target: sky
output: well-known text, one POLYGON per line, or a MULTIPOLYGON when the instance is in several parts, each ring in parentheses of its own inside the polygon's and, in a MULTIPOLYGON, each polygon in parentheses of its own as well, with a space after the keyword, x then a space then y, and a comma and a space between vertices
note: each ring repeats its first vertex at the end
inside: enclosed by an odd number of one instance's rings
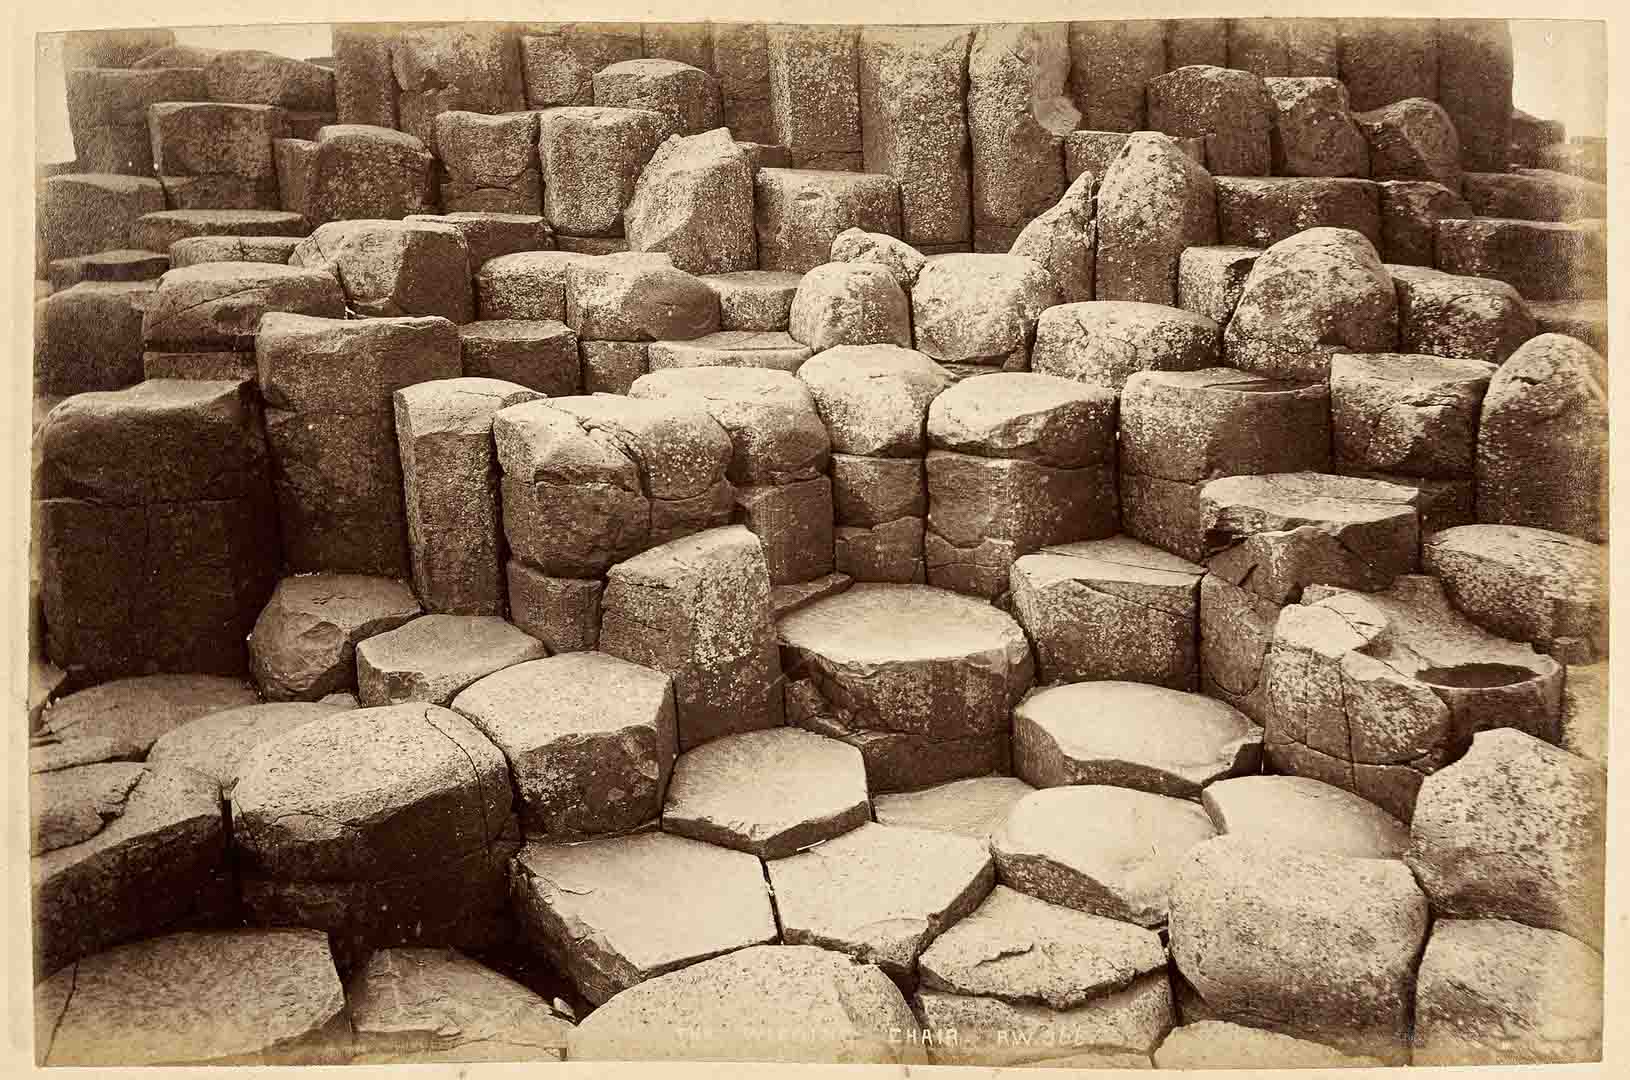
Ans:
MULTIPOLYGON (((1511 20, 1515 63, 1513 95, 1515 106, 1538 117, 1563 121, 1570 135, 1606 135, 1607 54, 1604 23, 1578 20, 1511 20)), ((209 47, 262 49, 297 58, 312 58, 330 55, 332 34, 329 23, 186 28, 176 31, 179 43, 209 47)), ((41 161, 69 161, 73 156, 66 115, 60 36, 41 36, 37 51, 37 120, 41 161)))

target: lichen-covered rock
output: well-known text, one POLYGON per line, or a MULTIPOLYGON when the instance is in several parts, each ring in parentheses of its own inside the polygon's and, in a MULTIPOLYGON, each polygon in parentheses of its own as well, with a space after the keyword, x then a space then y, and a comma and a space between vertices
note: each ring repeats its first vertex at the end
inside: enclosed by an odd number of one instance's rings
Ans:
POLYGON ((754 175, 754 206, 759 269, 802 273, 829 261, 832 244, 839 234, 850 228, 896 236, 901 232, 899 185, 893 177, 879 174, 804 168, 759 168, 754 175))
POLYGON ((1409 845, 1409 828, 1374 804, 1353 793, 1315 779, 1300 776, 1256 775, 1224 779, 1206 786, 1200 798, 1218 833, 1260 841, 1281 848, 1360 858, 1400 858, 1409 845))
POLYGON ((1029 352, 1038 316, 1058 301, 1057 283, 1046 268, 1032 259, 1012 255, 952 254, 936 258, 924 268, 911 292, 912 328, 916 349, 941 362, 996 364, 1013 371, 1029 367, 1029 352))
POLYGON ((1335 466, 1343 472, 1389 472, 1427 477, 1458 478, 1471 477, 1477 452, 1478 417, 1494 366, 1481 360, 1383 353, 1379 354, 1335 354, 1330 369, 1331 424, 1335 466))
POLYGON ((1059 303, 1071 303, 1092 300, 1094 293, 1094 265, 1096 254, 1096 233, 1091 189, 1097 178, 1091 173, 1074 180, 1054 207, 1040 215, 1024 228, 1008 251, 1008 255, 1029 257, 1050 274, 1057 286, 1059 303))
POLYGON ((1364 177, 1370 175, 1369 151, 1362 133, 1349 114, 1348 90, 1338 79, 1313 77, 1269 77, 1263 81, 1275 107, 1270 137, 1273 176, 1299 176, 1364 177))
POLYGON ((720 102, 717 82, 709 73, 689 64, 670 59, 646 58, 619 61, 599 69, 592 74, 593 95, 595 106, 645 109, 659 113, 667 119, 672 132, 682 136, 695 135, 718 128, 720 120, 720 102))
POLYGON ((659 147, 641 172, 624 216, 630 251, 665 251, 678 269, 695 274, 719 274, 752 270, 757 266, 754 226, 753 171, 725 128, 687 137, 672 136, 659 147))
POLYGON ((1416 97, 1395 102, 1374 110, 1355 114, 1354 119, 1368 145, 1372 175, 1379 180, 1425 180, 1439 182, 1453 191, 1459 190, 1461 179, 1460 144, 1454 123, 1442 106, 1428 99, 1416 97))
POLYGON ((1527 341, 1493 374, 1484 401, 1478 433, 1477 480, 1477 519, 1482 522, 1529 526, 1570 534, 1598 543, 1606 540, 1607 479, 1604 452, 1607 430, 1605 363, 1590 347, 1567 335, 1545 334, 1527 341))
POLYGON ((1518 730, 1479 731, 1463 758, 1431 776, 1422 785, 1411 826, 1411 845, 1405 857, 1438 912, 1451 917, 1505 919, 1562 932, 1598 949, 1603 941, 1606 808, 1606 773, 1601 767, 1518 730))
POLYGON ((833 261, 811 268, 800 280, 789 313, 789 332, 794 340, 816 352, 838 346, 891 345, 908 349, 911 345, 911 310, 905 293, 889 268, 873 263, 833 261))
POLYGON ((1131 137, 1105 173, 1098 187, 1097 206, 1098 245, 1095 272, 1095 297, 1100 300, 1135 301, 1169 305, 1177 302, 1177 267, 1184 249, 1217 243, 1216 189, 1209 173, 1179 150, 1169 137, 1140 131, 1131 137))
POLYGON ((540 114, 539 145, 544 187, 544 214, 558 234, 587 237, 616 237, 624 234, 624 212, 632 199, 641 172, 666 137, 673 132, 670 120, 653 110, 582 105, 547 109, 540 114))
POLYGON ((1038 321, 1031 365, 1036 372, 1074 379, 1119 391, 1133 374, 1144 371, 1192 371, 1217 365, 1219 329, 1210 318, 1163 304, 1128 301, 1097 301, 1054 306, 1044 311, 1038 321))
POLYGON ((1219 228, 1218 235, 1220 244, 1266 248, 1309 228, 1346 228, 1359 233, 1376 246, 1382 240, 1378 187, 1370 180, 1341 177, 1240 177, 1220 176, 1215 180, 1219 228))
POLYGON ((419 616, 423 610, 410 589, 398 580, 349 574, 310 574, 283 579, 257 620, 249 642, 253 676, 261 692, 270 700, 318 700, 326 695, 355 686, 354 654, 357 643, 372 635, 389 631, 419 616))
POLYGON ((1192 64, 1148 80, 1147 87, 1149 125, 1156 130, 1176 137, 1201 137, 1205 139, 1205 167, 1212 174, 1239 176, 1267 176, 1272 166, 1271 133, 1277 108, 1261 77, 1249 71, 1192 64))
POLYGON ((1066 95, 1070 60, 1067 24, 984 24, 975 29, 968 57, 967 121, 972 162, 972 212, 976 250, 1007 251, 1019 229, 1054 204, 1065 189, 1063 138, 1077 127, 1082 115, 1066 95), (986 233, 994 242, 982 242, 986 233))
POLYGON ((834 453, 875 457, 913 457, 922 455, 926 445, 925 425, 931 402, 952 384, 948 373, 923 353, 890 345, 841 346, 823 351, 803 364, 797 375, 806 384, 828 429, 834 453))
POLYGON ((713 291, 693 275, 676 268, 665 253, 628 253, 577 259, 567 263, 565 278, 566 321, 582 340, 637 341, 696 338, 718 330, 718 301, 713 291))

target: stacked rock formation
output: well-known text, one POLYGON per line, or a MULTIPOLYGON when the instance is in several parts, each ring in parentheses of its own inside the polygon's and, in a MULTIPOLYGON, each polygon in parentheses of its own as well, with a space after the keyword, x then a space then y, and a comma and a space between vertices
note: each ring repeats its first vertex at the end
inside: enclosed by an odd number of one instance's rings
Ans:
POLYGON ((1576 1062, 1601 1054, 1607 729, 1605 153, 1511 107, 1511 37, 1499 20, 1179 19, 946 27, 571 23, 338 26, 331 61, 181 47, 168 32, 69 34, 68 103, 77 163, 39 181, 29 748, 37 1056, 43 1064, 254 1064, 664 1058, 1168 1068, 1576 1062))

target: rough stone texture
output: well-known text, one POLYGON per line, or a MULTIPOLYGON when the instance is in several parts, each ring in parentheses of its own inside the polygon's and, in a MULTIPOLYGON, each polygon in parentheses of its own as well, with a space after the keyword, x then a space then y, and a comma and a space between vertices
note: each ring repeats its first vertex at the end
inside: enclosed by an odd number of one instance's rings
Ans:
POLYGON ((343 316, 346 300, 334 276, 322 268, 315 269, 255 262, 213 262, 170 270, 160 279, 157 290, 143 311, 142 344, 149 349, 176 351, 239 350, 252 347, 262 315, 273 311, 331 318, 343 316))
POLYGON ((915 348, 936 360, 946 362, 991 364, 1011 370, 1024 370, 1030 365, 1030 346, 1036 335, 1037 318, 1058 300, 1058 284, 1044 264, 1020 255, 970 254, 941 255, 925 266, 911 292, 911 326, 915 348))
POLYGON ((1465 176, 1464 195, 1479 216, 1554 221, 1602 218, 1607 217, 1607 189, 1604 184, 1558 172, 1535 169, 1524 169, 1511 173, 1469 173, 1465 176))
POLYGON ((1468 218, 1474 215, 1471 208, 1457 192, 1433 181, 1383 181, 1379 184, 1381 238, 1379 251, 1384 263, 1434 266, 1437 223, 1441 218, 1468 218))
POLYGON ((1549 333, 1526 342, 1493 374, 1484 401, 1478 433, 1477 480, 1477 521, 1527 526, 1571 534, 1597 543, 1606 542, 1607 465, 1603 451, 1607 437, 1606 369, 1604 360, 1578 339, 1549 333))
POLYGON ((719 82, 722 120, 737 138, 760 143, 776 143, 771 112, 770 66, 766 28, 763 24, 717 23, 712 25, 712 70, 719 82))
POLYGON ((36 207, 40 265, 59 259, 127 247, 131 228, 142 216, 164 210, 164 192, 156 180, 146 177, 88 173, 71 173, 46 178, 42 183, 36 207))
POLYGON ((1502 218, 1473 218, 1469 214, 1463 219, 1440 219, 1436 224, 1436 268, 1455 274, 1489 277, 1511 284, 1528 300, 1605 299, 1607 275, 1606 232, 1601 222, 1540 222, 1502 218))
POLYGON ((1223 836, 1191 851, 1175 874, 1171 892, 1170 941, 1177 968, 1215 1018, 1243 1022, 1398 1063, 1406 1062, 1414 966, 1426 937, 1429 917, 1427 899, 1401 862, 1278 849, 1259 841, 1223 836), (1352 947, 1355 936, 1366 944, 1362 949, 1352 947))
POLYGON ((447 211, 478 211, 537 214, 541 207, 542 180, 537 152, 538 114, 529 112, 490 116, 476 112, 452 110, 438 114, 434 119, 435 145, 446 176, 442 185, 442 203, 447 211))
POLYGON ((399 127, 423 140, 432 153, 438 153, 436 116, 447 111, 470 111, 491 114, 520 110, 524 105, 523 73, 517 32, 504 24, 458 23, 440 26, 420 26, 408 29, 392 39, 390 64, 400 91, 398 101, 399 127))
POLYGON ((173 242, 190 236, 213 235, 261 236, 266 235, 303 236, 309 227, 300 213, 278 210, 223 209, 219 210, 163 210, 142 215, 129 227, 128 246, 166 253, 173 242))
POLYGON ((890 345, 841 346, 826 350, 802 364, 798 376, 807 386, 830 436, 833 453, 878 457, 915 457, 925 452, 925 424, 932 401, 952 383, 948 373, 923 353, 890 345))
POLYGON ((1071 303, 1092 300, 1094 293, 1094 265, 1096 253, 1096 232, 1091 190, 1096 178, 1091 174, 1084 174, 1074 180, 1056 205, 1025 226, 1009 250, 1008 255, 1029 257, 1050 274, 1056 285, 1059 303, 1071 303))
POLYGON ((1265 248, 1310 228, 1336 228, 1357 231, 1374 245, 1382 243, 1379 188, 1370 180, 1334 177, 1219 177, 1215 182, 1221 244, 1265 248))
POLYGON ((709 73, 689 64, 670 59, 644 58, 620 61, 597 70, 592 77, 595 106, 645 109, 659 113, 667 119, 670 131, 681 136, 694 135, 718 128, 720 121, 720 102, 717 82, 709 73))
POLYGON ((1166 54, 1167 25, 1163 20, 1098 20, 1068 24, 1069 93, 1081 115, 1080 127, 1105 131, 1131 132, 1161 125, 1146 121, 1145 84, 1169 70, 1166 54))
POLYGON ((1378 180, 1426 180, 1441 183, 1452 191, 1461 190, 1460 144, 1454 123, 1443 107, 1431 100, 1416 97, 1402 100, 1372 111, 1356 113, 1353 118, 1368 145, 1372 175, 1378 180))
POLYGON ((34 385, 36 393, 64 396, 86 392, 118 390, 141 381, 141 326, 145 309, 156 297, 155 283, 151 280, 130 282, 84 282, 54 293, 35 304, 34 385))
POLYGON ((257 700, 253 690, 240 680, 218 676, 165 674, 114 680, 58 698, 42 714, 42 729, 35 739, 65 742, 71 739, 106 738, 113 741, 112 756, 144 757, 157 737, 209 713, 255 704, 257 700))
POLYGON ((1338 79, 1311 77, 1270 77, 1263 81, 1276 109, 1270 134, 1272 171, 1275 176, 1297 176, 1364 177, 1370 175, 1369 151, 1362 133, 1349 115, 1348 91, 1338 79))
MULTIPOLYGON (((592 1004, 602 1005, 635 985, 732 951, 777 941, 777 927, 761 865, 753 856, 662 833, 643 833, 576 844, 528 844, 514 860, 511 887, 526 941, 546 954, 592 1004)), ((576 1057, 575 1031, 570 1056, 576 1057)))
POLYGON ((1332 352, 1380 352, 1397 348, 1397 299, 1393 283, 1368 239, 1352 230, 1320 227, 1306 230, 1274 244, 1255 261, 1233 316, 1224 333, 1223 348, 1229 366, 1277 378, 1325 379, 1332 352))
POLYGON ((986 842, 1002 825, 1014 804, 1036 789, 1014 776, 984 776, 951 781, 917 791, 879 794, 873 797, 873 814, 879 824, 953 833, 986 842))
POLYGON ((1398 297, 1400 351, 1481 360, 1499 364, 1536 333, 1536 325, 1525 301, 1510 284, 1485 278, 1449 274, 1420 267, 1390 267, 1398 297))
POLYGON ((1482 360, 1382 353, 1378 354, 1335 354, 1330 368, 1330 408, 1335 467, 1342 472, 1388 472, 1426 477, 1465 478, 1473 475, 1479 412, 1494 366, 1482 360))
POLYGON ((1067 78, 1071 69, 1069 25, 1061 23, 989 24, 976 27, 968 57, 967 121, 971 154, 973 240, 976 251, 1007 251, 1019 229, 1056 203, 1066 188, 1063 154, 1064 137, 1081 123, 1081 112, 1068 98, 1067 78))
POLYGON ((461 689, 496 671, 544 656, 544 646, 496 615, 463 615, 431 614, 358 642, 355 652, 359 703, 364 707, 394 705, 421 701, 448 706, 461 689))
POLYGON ((441 318, 376 318, 344 321, 270 312, 262 320, 255 344, 286 557, 290 568, 407 577, 411 570, 401 467, 394 431, 391 396, 395 390, 434 379, 458 377, 461 367, 456 327, 441 318))
POLYGON ((564 839, 633 829, 659 817, 677 746, 672 686, 667 675, 601 653, 584 651, 520 663, 480 679, 459 692, 451 704, 503 752, 518 792, 520 822, 529 836, 564 839))
POLYGON ((1561 932, 1599 949, 1603 942, 1606 808, 1606 773, 1601 767, 1514 729, 1477 732, 1465 757, 1428 777, 1422 785, 1411 825, 1411 844, 1405 858, 1441 916, 1504 919, 1561 932))
POLYGON ((718 330, 718 305, 716 295, 698 278, 675 267, 666 254, 630 252, 575 260, 567 264, 565 277, 566 321, 582 340, 642 341, 697 338, 718 330))
POLYGON ((643 53, 641 26, 631 23, 581 23, 529 24, 520 44, 527 103, 533 109, 575 105, 587 106, 593 103, 593 73, 611 64, 640 58, 643 53))
POLYGON ((1048 683, 1103 679, 1119 679, 1189 690, 1197 689, 1199 666, 1196 650, 1198 619, 1198 587, 1204 568, 1124 536, 1102 540, 1052 546, 1016 560, 1011 574, 1012 610, 1035 647, 1039 682, 1048 683))
MULTIPOLYGON (((922 1062, 923 1050, 906 1043, 901 1033, 915 1029, 916 1020, 901 993, 877 966, 861 965, 823 949, 806 946, 752 947, 663 975, 610 1001, 573 1030, 567 1053, 572 1060, 637 1060, 670 1059, 758 1062, 861 1063, 922 1062), (786 1021, 795 1015, 799 1023, 791 1030, 786 1021)), ((702 893, 699 904, 714 902, 702 893)))
POLYGON ((241 706, 208 713, 164 733, 155 740, 146 757, 148 763, 187 767, 215 779, 219 784, 222 797, 230 802, 245 757, 257 745, 303 725, 319 721, 346 707, 326 700, 319 702, 274 702, 241 706))
POLYGON ((1260 768, 1261 729, 1228 704, 1198 695, 1132 682, 1105 680, 1058 686, 1034 692, 1016 708, 1014 718, 1014 771, 1037 788, 1105 784, 1186 799, 1199 798, 1202 788, 1225 777, 1252 773, 1260 768))
POLYGON ((63 995, 59 1016, 35 1052, 45 1066, 334 1065, 347 1061, 351 1033, 344 994, 326 937, 315 930, 242 930, 180 933, 128 945, 80 961, 38 991, 42 996, 63 995))
POLYGON ((1208 1069, 1241 1068, 1270 1069, 1288 1068, 1309 1069, 1379 1067, 1385 1062, 1365 1055, 1349 1055, 1319 1043, 1259 1028, 1218 1020, 1197 1020, 1175 1028, 1153 1053, 1153 1062, 1156 1069, 1208 1069))
POLYGON ((673 136, 659 146, 640 174, 624 217, 630 250, 667 252, 676 268, 694 274, 717 274, 753 270, 757 265, 754 225, 754 171, 725 128, 718 128, 701 135, 673 136))
POLYGON ((1463 164, 1470 171, 1501 171, 1506 167, 1510 138, 1513 65, 1512 39, 1508 22, 1502 19, 1445 19, 1438 24, 1439 84, 1436 99, 1448 113, 1459 136, 1463 164))
POLYGON ((437 210, 435 161, 421 138, 387 128, 356 124, 343 124, 319 128, 313 145, 281 139, 277 144, 283 162, 279 169, 280 196, 286 209, 299 209, 311 227, 334 221, 371 218, 394 219, 437 210))
POLYGON ((791 727, 726 736, 686 752, 677 762, 662 815, 663 831, 747 852, 763 859, 780 859, 866 824, 870 817, 863 760, 858 749, 791 727))
POLYGON ((459 327, 462 364, 465 377, 506 382, 547 397, 576 395, 582 389, 577 335, 562 322, 554 319, 503 319, 478 320, 459 327))
POLYGON ((481 1061, 563 1061, 571 1024, 556 1013, 549 1002, 520 984, 452 950, 397 948, 374 952, 365 967, 353 974, 347 988, 346 1008, 355 1037, 353 1064, 378 1064, 481 1061))
POLYGON ((603 582, 599 580, 552 577, 512 558, 506 565, 509 618, 521 630, 544 643, 551 655, 593 649, 598 640, 600 604, 603 582))
POLYGON ((1192 371, 1217 365, 1219 332, 1217 324, 1205 316, 1159 303, 1103 300, 1059 305, 1044 311, 1038 321, 1031 365, 1035 372, 1065 377, 1119 391, 1133 374, 1146 371, 1192 371))
POLYGON ((320 226, 290 256, 289 266, 326 270, 341 282, 349 308, 366 316, 440 316, 458 324, 474 319, 474 300, 471 287, 468 244, 457 229, 440 223, 375 220, 336 221, 320 226))
POLYGON ((404 583, 385 578, 346 574, 319 573, 284 578, 257 619, 249 643, 252 672, 256 685, 269 700, 314 700, 356 686, 354 661, 357 642, 396 628, 422 614, 420 603, 404 583))
POLYGON ((666 116, 648 109, 626 109, 584 105, 548 109, 540 114, 539 149, 544 187, 544 213, 557 233, 576 236, 613 237, 624 234, 624 212, 632 198, 641 172, 664 139, 673 132, 671 123, 666 116))
POLYGON ((909 979, 916 973, 917 959, 939 934, 975 909, 994 886, 995 868, 986 845, 969 837, 867 822, 806 852, 771 861, 766 868, 784 941, 792 945, 812 944, 844 953, 863 963, 875 964, 895 979, 909 979))
POLYGON ((1207 171, 1180 151, 1169 137, 1140 131, 1131 137, 1104 174, 1096 195, 1098 243, 1095 271, 1095 297, 1100 300, 1134 301, 1169 305, 1177 303, 1177 270, 1182 252, 1189 247, 1217 244, 1216 187, 1207 171))
POLYGON ((1281 850, 1295 850, 1357 858, 1400 859, 1409 844, 1409 828, 1374 804, 1350 792, 1318 780, 1297 776, 1239 776, 1208 785, 1200 799, 1218 833, 1270 844, 1281 850))
POLYGON ((990 843, 1002 884, 1047 902, 1154 929, 1167 922, 1167 891, 1190 849, 1215 835, 1203 810, 1196 803, 1126 788, 1091 785, 1047 788, 1021 799, 990 843), (1078 825, 1083 820, 1114 820, 1125 824, 1111 833, 1085 832, 1078 825))
POLYGON ((1216 245, 1189 247, 1181 253, 1178 270, 1176 306, 1211 319, 1220 326, 1226 325, 1234 312, 1251 269, 1262 250, 1252 247, 1216 245))
POLYGON ((841 232, 851 228, 898 237, 901 231, 899 182, 888 175, 804 168, 760 168, 754 175, 754 207, 759 269, 803 273, 828 261, 833 242, 841 232))
POLYGON ((904 290, 887 267, 872 263, 833 261, 810 268, 800 280, 789 311, 789 333, 794 340, 816 352, 837 346, 891 345, 909 349, 912 343, 912 311, 904 290))
POLYGON ((1279 605, 1296 602, 1306 586, 1318 584, 1372 591, 1387 589, 1398 576, 1413 572, 1418 565, 1419 529, 1415 489, 1398 484, 1327 474, 1304 472, 1225 477, 1205 483, 1200 492, 1200 522, 1210 571, 1279 605))
POLYGON ((206 920, 231 899, 223 858, 226 837, 217 785, 209 778, 182 767, 122 762, 86 765, 32 776, 29 785, 31 857, 29 864, 34 925, 34 962, 36 979, 118 943, 154 935, 177 926, 206 920))
POLYGON ((1438 99, 1439 21, 1435 19, 1347 18, 1340 20, 1340 78, 1347 88, 1354 111, 1372 110, 1406 98, 1438 99))
POLYGON ((749 270, 727 274, 705 276, 704 281, 718 294, 720 306, 720 326, 722 331, 779 332, 789 328, 790 306, 801 276, 799 272, 783 271, 749 270))
POLYGON ((339 711, 319 724, 305 725, 257 746, 243 762, 233 801, 233 841, 250 919, 264 925, 301 925, 329 932, 337 950, 352 959, 368 948, 404 944, 476 946, 489 942, 494 923, 502 923, 504 864, 517 847, 511 788, 503 754, 461 716, 431 704, 413 704, 339 711))
POLYGON ((742 526, 730 526, 676 539, 610 568, 603 602, 599 648, 608 653, 673 675, 680 747, 687 750, 718 736, 776 726, 782 722, 781 672, 769 610, 769 581, 760 541, 742 526))
POLYGON ((1462 754, 1476 732, 1508 726, 1554 742, 1560 729, 1563 668, 1550 658, 1482 630, 1455 612, 1435 577, 1405 575, 1384 593, 1359 594, 1322 587, 1280 612, 1265 669, 1265 750, 1273 771, 1313 777, 1357 793, 1401 820, 1410 820, 1422 780, 1462 754))
POLYGON ((1439 578, 1454 606, 1479 626, 1512 640, 1525 641, 1567 663, 1588 663, 1606 655, 1607 624, 1606 549, 1577 538, 1545 530, 1509 525, 1468 525, 1435 533, 1422 544, 1423 569, 1439 578))
POLYGON ((929 1030, 940 1033, 956 1030, 958 1038, 928 1045, 928 1051, 934 1064, 952 1066, 1031 1066, 1070 1069, 1148 1069, 1149 1053, 1170 1029, 1175 1019, 1170 985, 1164 974, 1153 973, 1136 978, 1127 988, 1100 996, 1074 1009, 1056 1010, 1044 1005, 1011 1003, 996 997, 959 995, 921 989, 913 998, 929 1030))
POLYGON ((959 243, 971 239, 971 178, 967 153, 968 129, 964 114, 964 86, 973 31, 970 27, 866 27, 860 30, 858 45, 858 93, 863 165, 866 171, 894 176, 900 185, 902 237, 911 244, 959 243))
POLYGON ((829 26, 772 24, 766 27, 767 60, 772 141, 787 147, 795 168, 857 170, 862 154, 861 121, 859 98, 858 27, 837 25, 829 26))
POLYGON ((1266 176, 1272 168, 1271 135, 1278 109, 1262 79, 1249 71, 1193 64, 1150 79, 1147 84, 1148 124, 1155 130, 1177 137, 1199 137, 1205 139, 1205 168, 1213 174, 1236 176, 1266 176))
POLYGON ((474 287, 480 320, 517 319, 566 321, 566 268, 592 257, 565 251, 527 251, 498 256, 483 262, 475 272, 474 287))
POLYGON ((922 585, 859 584, 784 617, 777 626, 788 669, 788 718, 793 724, 858 745, 866 759, 869 788, 873 791, 909 790, 951 779, 997 771, 1006 760, 1008 714, 1033 681, 1029 648, 1018 625, 1009 616, 979 601, 922 585))
POLYGON ((1502 1065, 1599 1061, 1603 1031, 1602 956, 1565 935, 1499 919, 1442 919, 1436 922, 1421 961, 1416 993, 1413 1063, 1420 1065, 1502 1065))

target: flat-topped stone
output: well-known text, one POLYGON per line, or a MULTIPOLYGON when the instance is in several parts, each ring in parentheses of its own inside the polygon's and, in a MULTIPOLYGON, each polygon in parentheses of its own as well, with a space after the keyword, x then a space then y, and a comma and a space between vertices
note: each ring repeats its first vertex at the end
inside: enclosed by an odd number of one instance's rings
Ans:
POLYGON ((690 750, 677 759, 662 814, 662 830, 754 854, 763 859, 779 859, 865 824, 870 818, 863 757, 853 746, 798 729, 785 727, 726 736, 690 750))
POLYGON ((602 1004, 631 987, 674 970, 750 946, 775 942, 779 934, 760 862, 750 855, 659 832, 600 839, 569 845, 532 843, 523 848, 512 865, 512 888, 524 938, 544 952, 591 1003, 602 1004))
POLYGON ((990 841, 1002 884, 1054 904, 1151 928, 1162 926, 1167 920, 1167 893, 1174 875, 1191 849, 1216 835, 1208 817, 1197 803, 1125 788, 1093 785, 1042 789, 1016 804, 999 833, 990 841), (1105 830, 1082 830, 1081 821, 1115 822, 1105 830))
POLYGON ((257 621, 250 637, 251 670, 258 688, 271 700, 316 700, 327 694, 355 686, 355 644, 368 637, 394 629, 421 614, 419 602, 405 583, 389 578, 342 574, 311 574, 282 579, 257 621))
POLYGON ((809 346, 800 343, 784 330, 725 329, 688 341, 654 341, 649 347, 647 363, 650 373, 670 368, 709 367, 717 366, 772 369, 795 373, 813 352, 809 346))
POLYGON ((358 699, 362 706, 394 705, 418 700, 448 706, 459 691, 492 672, 547 655, 543 644, 498 616, 430 614, 356 643, 358 699))
POLYGON ((114 739, 121 749, 144 756, 158 737, 204 715, 258 702, 254 690, 239 679, 217 676, 165 674, 114 680, 61 697, 42 713, 43 731, 58 739, 105 736, 114 739))
POLYGON ((529 835, 571 836, 629 830, 658 818, 677 747, 672 687, 667 675, 599 652, 583 651, 523 662, 482 678, 459 692, 451 704, 504 752, 519 796, 520 822, 529 835))
POLYGON ((1076 683, 1032 692, 1014 711, 1014 772, 1041 789, 1076 784, 1128 787, 1178 798, 1196 799, 1211 782, 1259 770, 1262 730, 1234 708, 1213 698, 1140 683, 1109 680, 1076 683))
POLYGON ((866 345, 829 348, 804 363, 798 373, 809 389, 831 436, 833 452, 878 457, 918 457, 925 449, 925 422, 932 400, 951 385, 951 375, 923 353, 890 345, 866 345))
POLYGON ((310 229, 302 214, 283 210, 245 209, 160 210, 140 216, 130 225, 129 246, 166 253, 175 241, 189 237, 216 235, 247 236, 305 236, 310 229))
POLYGON ((1347 790, 1308 777, 1264 775, 1232 777, 1207 786, 1200 799, 1219 834, 1243 836, 1281 847, 1361 858, 1400 858, 1410 842, 1408 827, 1376 805, 1347 790))
POLYGON ((963 379, 934 399, 928 411, 927 432, 930 447, 985 457, 1026 460, 1057 468, 1074 468, 1107 462, 1113 453, 1115 396, 1112 390, 1066 378, 1030 372, 999 372, 963 379))
POLYGON ((812 944, 843 952, 863 963, 874 963, 896 979, 909 979, 916 970, 917 958, 938 935, 977 907, 993 886, 995 873, 989 850, 975 839, 949 834, 867 823, 808 851, 768 863, 767 871, 785 943, 812 944))
POLYGON ((270 702, 243 706, 209 713, 165 733, 155 740, 146 757, 147 762, 183 766, 212 777, 219 783, 222 796, 230 801, 245 758, 257 745, 306 724, 318 722, 348 706, 326 702, 270 702))

